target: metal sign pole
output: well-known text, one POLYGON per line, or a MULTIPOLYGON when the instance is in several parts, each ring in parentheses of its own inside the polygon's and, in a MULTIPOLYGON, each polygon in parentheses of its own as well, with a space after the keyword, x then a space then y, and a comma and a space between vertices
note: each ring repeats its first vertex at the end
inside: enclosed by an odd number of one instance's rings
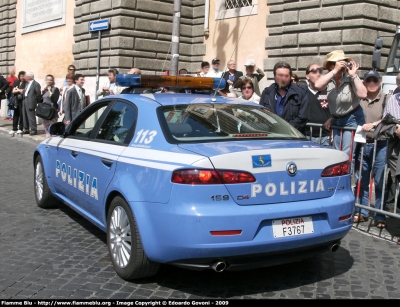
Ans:
POLYGON ((98 44, 97 61, 96 78, 96 85, 95 100, 99 99, 98 98, 98 94, 97 93, 99 89, 99 84, 100 66, 100 62, 101 44, 101 31, 98 31, 98 44))
POLYGON ((101 19, 103 20, 99 20, 91 21, 89 23, 89 33, 92 32, 97 32, 98 34, 98 43, 97 58, 96 79, 95 100, 99 99, 98 98, 97 92, 99 89, 100 66, 101 45, 101 32, 105 30, 109 30, 110 24, 109 19, 101 19))

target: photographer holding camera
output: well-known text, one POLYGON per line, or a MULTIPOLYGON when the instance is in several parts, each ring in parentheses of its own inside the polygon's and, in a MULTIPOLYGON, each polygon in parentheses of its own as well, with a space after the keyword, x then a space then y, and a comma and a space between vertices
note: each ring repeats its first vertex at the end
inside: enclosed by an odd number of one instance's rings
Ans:
MULTIPOLYGON (((318 79, 315 83, 315 88, 320 91, 327 90, 327 100, 332 118, 332 120, 326 123, 325 128, 329 130, 331 126, 352 127, 363 126, 365 123, 365 118, 363 110, 360 105, 360 99, 367 98, 367 90, 358 76, 356 71, 361 67, 350 58, 345 56, 343 50, 335 50, 328 54, 326 60, 323 65, 329 72, 318 79)), ((333 129, 334 143, 334 148, 341 150, 350 156, 350 151, 352 140, 352 131, 343 131, 342 141, 340 135, 340 130, 333 129)))

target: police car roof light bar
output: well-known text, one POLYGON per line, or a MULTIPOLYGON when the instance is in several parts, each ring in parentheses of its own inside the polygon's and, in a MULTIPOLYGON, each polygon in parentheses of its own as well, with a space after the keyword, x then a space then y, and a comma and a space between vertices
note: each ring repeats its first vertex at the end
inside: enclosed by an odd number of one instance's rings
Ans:
POLYGON ((226 85, 226 80, 223 78, 195 77, 179 76, 164 76, 148 75, 126 74, 118 74, 116 78, 116 82, 118 86, 125 87, 159 88, 160 87, 178 88, 187 89, 224 89, 226 85))

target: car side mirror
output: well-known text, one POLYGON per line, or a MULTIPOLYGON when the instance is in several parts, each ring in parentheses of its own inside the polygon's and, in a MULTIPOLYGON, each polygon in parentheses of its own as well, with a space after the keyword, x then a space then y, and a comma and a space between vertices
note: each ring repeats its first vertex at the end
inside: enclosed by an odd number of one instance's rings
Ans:
POLYGON ((49 127, 49 133, 52 135, 60 136, 64 136, 66 128, 65 124, 62 122, 58 122, 53 124, 49 127))

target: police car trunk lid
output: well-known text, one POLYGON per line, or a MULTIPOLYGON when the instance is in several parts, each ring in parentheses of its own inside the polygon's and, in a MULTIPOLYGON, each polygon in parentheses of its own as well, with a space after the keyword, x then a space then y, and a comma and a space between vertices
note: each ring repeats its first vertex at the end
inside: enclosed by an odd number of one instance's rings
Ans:
POLYGON ((214 143, 190 144, 180 144, 179 146, 186 149, 209 157, 215 169, 226 170, 240 170, 252 173, 256 177, 256 182, 225 185, 235 202, 240 205, 253 205, 290 202, 326 198, 331 196, 335 193, 340 177, 321 177, 322 171, 328 166, 346 161, 349 157, 344 153, 337 150, 321 147, 310 142, 302 141, 282 141, 251 140, 247 141, 238 141, 214 143))

